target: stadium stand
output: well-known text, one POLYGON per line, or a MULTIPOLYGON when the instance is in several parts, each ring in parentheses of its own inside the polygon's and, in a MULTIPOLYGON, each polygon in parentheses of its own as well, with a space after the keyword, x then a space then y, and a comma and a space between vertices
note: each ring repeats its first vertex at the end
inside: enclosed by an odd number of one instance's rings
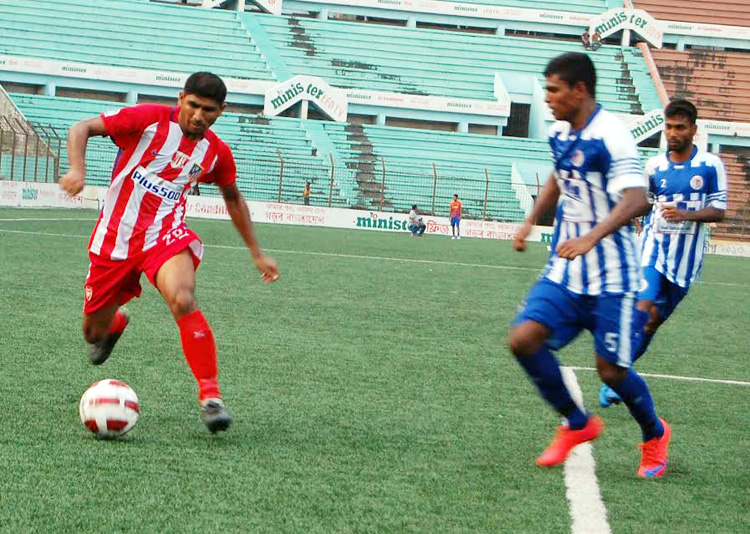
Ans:
POLYGON ((671 0, 635 0, 634 4, 636 8, 645 10, 656 19, 661 20, 721 25, 750 27, 750 12, 747 8, 747 4, 736 0, 712 0, 708 2, 692 2, 688 1, 678 2, 671 0))
MULTIPOLYGON (((493 85, 495 72, 531 74, 543 82, 542 72, 547 61, 556 55, 569 51, 581 51, 578 43, 552 40, 475 34, 301 18, 292 16, 252 15, 258 18, 289 69, 295 74, 309 74, 322 77, 334 86, 436 96, 494 100, 493 85)), ((604 46, 593 57, 600 75, 599 98, 612 111, 626 113, 643 113, 644 105, 630 72, 647 73, 642 57, 632 52, 622 53, 620 47, 604 46)), ((658 98, 652 85, 640 88, 649 103, 658 98)))
POLYGON ((38 0, 32 2, 17 2, 13 0, 0 0, 0 54, 106 65, 188 73, 198 70, 211 70, 219 75, 268 80, 276 79, 248 32, 233 12, 219 10, 202 10, 145 2, 133 2, 121 0, 38 0))
POLYGON ((720 154, 727 170, 728 192, 728 208, 726 212, 725 221, 717 225, 714 233, 717 237, 738 240, 746 240, 750 238, 750 148, 743 153, 737 154, 720 154))
MULTIPOLYGON (((322 158, 314 155, 315 149, 307 136, 303 121, 291 118, 268 118, 229 113, 225 113, 212 129, 232 147, 238 164, 240 190, 251 199, 298 201, 306 179, 321 180, 325 183, 325 192, 316 194, 318 202, 328 201, 329 175, 322 158), (280 186, 280 182, 282 159, 285 170, 280 186)), ((107 110, 122 107, 124 103, 26 94, 11 94, 13 100, 29 121, 45 125, 53 125, 63 137, 71 125, 79 120, 90 117, 107 110)), ((87 152, 87 169, 89 184, 94 185, 105 185, 109 183, 112 165, 118 149, 107 139, 93 138, 87 152)), ((348 205, 347 200, 342 197, 338 187, 334 187, 332 205, 348 205)), ((67 169, 67 155, 63 152, 61 167, 67 169)))
MULTIPOLYGON (((225 76, 258 80, 283 80, 298 73, 319 76, 334 86, 351 89, 495 101, 494 75, 532 77, 543 83, 542 71, 547 61, 559 53, 582 50, 578 40, 498 35, 319 19, 298 15, 283 16, 202 9, 145 0, 40 0, 35 3, 0 0, 0 54, 187 73, 204 68, 225 76), (181 29, 192 23, 190 34, 181 29)), ((460 193, 468 216, 520 221, 535 190, 529 175, 544 178, 549 155, 545 140, 427 130, 430 122, 413 121, 424 130, 369 124, 324 122, 286 117, 268 117, 226 112, 214 129, 233 147, 238 161, 243 192, 251 199, 299 202, 305 179, 313 182, 313 201, 326 203, 332 175, 331 205, 403 211, 415 202, 440 212, 454 193, 460 193)), ((741 98, 750 86, 750 68, 742 52, 656 50, 652 51, 669 94, 695 99, 705 119, 750 121, 750 109, 741 98)), ((662 106, 640 49, 605 45, 592 55, 599 74, 598 97, 609 111, 639 115, 662 106)), ((30 121, 54 125, 63 135, 72 122, 124 103, 15 93, 14 100, 30 121)), ((738 207, 721 231, 742 235, 747 224, 749 190, 745 155, 724 154, 730 174, 730 201, 738 207)), ((471 0, 477 4, 593 14, 623 5, 619 0, 532 1, 510 0, 471 0)), ((107 183, 116 147, 99 138, 90 149, 89 171, 98 183, 107 183)), ((635 3, 659 19, 688 20, 657 10, 670 8, 665 1, 635 3)), ((720 14, 727 4, 733 25, 742 20, 730 2, 717 2, 720 14)), ((644 160, 654 151, 641 150, 644 160)))
MULTIPOLYGON (((750 92, 750 53, 737 51, 694 49, 682 51, 666 49, 653 49, 652 53, 662 81, 671 98, 686 98, 696 103, 701 118, 710 120, 750 122, 750 104, 745 96, 750 92)), ((750 172, 747 156, 728 154, 721 154, 727 168, 729 195, 729 203, 725 221, 716 225, 714 233, 717 237, 736 239, 750 237, 750 210, 747 203, 750 198, 750 172)))
POLYGON ((720 50, 708 50, 694 49, 683 51, 663 49, 652 50, 660 75, 669 94, 674 98, 684 98, 691 99, 699 109, 701 118, 706 119, 729 121, 750 121, 750 102, 746 99, 750 88, 750 53, 735 52, 720 50))
POLYGON ((414 201, 429 210, 446 207, 454 193, 460 194, 468 217, 512 221, 522 220, 532 201, 531 194, 525 185, 513 182, 512 167, 521 150, 528 150, 529 157, 548 159, 548 150, 541 141, 381 126, 326 123, 325 128, 348 167, 356 170, 356 179, 363 190, 372 192, 372 197, 376 199, 379 192, 379 177, 384 165, 387 174, 392 177, 386 182, 386 196, 394 210, 406 210, 414 201), (495 201, 488 203, 485 213, 485 196, 495 201))
MULTIPOLYGON (((403 210, 414 202, 432 207, 434 195, 441 209, 458 189, 466 199, 467 209, 472 215, 507 221, 520 220, 524 213, 518 198, 524 198, 523 192, 516 193, 511 185, 512 145, 532 147, 543 158, 547 152, 540 142, 522 139, 509 141, 489 136, 449 134, 399 128, 367 126, 367 133, 377 144, 377 148, 368 153, 359 147, 367 142, 352 133, 363 127, 352 124, 325 123, 325 130, 332 140, 345 167, 336 169, 332 205, 403 210), (507 146, 502 155, 494 153, 491 158, 481 157, 483 143, 478 137, 507 146), (382 190, 381 171, 373 167, 382 163, 385 157, 389 176, 382 190), (461 152, 470 148, 473 154, 471 163, 461 157, 461 152), (439 165, 440 180, 435 182, 431 164, 439 165), (483 206, 486 194, 494 201, 485 213, 483 206), (411 139, 409 149, 399 150, 398 143, 411 139), (450 150, 452 155, 438 160, 441 151, 450 150), (372 160, 372 167, 366 166, 365 154, 372 160), (485 168, 490 172, 491 180, 487 183, 485 168), (436 183, 440 186, 435 196, 433 189, 436 183), (416 169, 428 169, 423 173, 415 172, 416 169)), ((330 168, 310 140, 307 131, 315 121, 279 117, 271 118, 225 113, 213 128, 232 148, 238 163, 240 189, 251 199, 298 202, 306 179, 313 183, 313 203, 327 203, 330 184, 330 168)), ((14 101, 30 122, 55 126, 62 137, 73 123, 106 110, 121 107, 123 103, 25 94, 12 94, 14 101)), ((87 156, 88 177, 91 185, 107 185, 117 148, 108 139, 96 138, 91 141, 87 156)), ((66 168, 68 159, 63 152, 61 167, 66 168)))

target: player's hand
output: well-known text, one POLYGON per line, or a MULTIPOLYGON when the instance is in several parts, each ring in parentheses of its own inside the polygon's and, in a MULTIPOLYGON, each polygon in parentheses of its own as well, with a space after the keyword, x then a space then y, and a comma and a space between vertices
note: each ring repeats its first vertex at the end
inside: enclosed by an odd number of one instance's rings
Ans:
POLYGON ((533 225, 529 222, 524 222, 516 234, 513 239, 513 247, 515 250, 520 252, 526 250, 526 239, 533 229, 533 225))
POLYGON ((82 191, 85 183, 85 172, 78 170, 71 170, 66 174, 60 178, 59 183, 60 187, 71 196, 75 196, 82 191))
POLYGON ((686 211, 679 209, 673 206, 662 207, 661 214, 664 219, 669 222, 678 222, 688 220, 686 211))
POLYGON ((556 249, 558 256, 565 259, 572 260, 579 256, 585 255, 587 253, 592 249, 595 243, 585 236, 571 239, 559 244, 556 249))
POLYGON ((252 258, 256 267, 261 273, 261 280, 267 283, 271 283, 277 281, 279 277, 278 265, 274 259, 262 253, 252 258))

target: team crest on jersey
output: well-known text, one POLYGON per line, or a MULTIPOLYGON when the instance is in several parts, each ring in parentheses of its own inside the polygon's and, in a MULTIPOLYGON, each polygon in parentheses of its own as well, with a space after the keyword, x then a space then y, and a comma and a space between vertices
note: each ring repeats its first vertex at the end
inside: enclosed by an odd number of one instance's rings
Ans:
POLYGON ((172 168, 180 168, 185 166, 189 159, 189 156, 179 151, 174 153, 172 158, 171 165, 172 168))
POLYGON ((698 190, 702 188, 703 186, 703 180, 702 176, 698 175, 694 175, 690 180, 690 184, 693 189, 698 190))
POLYGON ((191 183, 197 181, 203 171, 204 170, 202 166, 196 163, 191 167, 191 168, 188 174, 189 180, 191 183))
POLYGON ((92 287, 87 285, 84 289, 85 289, 85 297, 86 301, 90 301, 93 295, 93 291, 92 287))
POLYGON ((582 150, 577 150, 574 154, 571 161, 572 161, 573 165, 577 167, 581 167, 584 164, 585 160, 585 155, 582 150))

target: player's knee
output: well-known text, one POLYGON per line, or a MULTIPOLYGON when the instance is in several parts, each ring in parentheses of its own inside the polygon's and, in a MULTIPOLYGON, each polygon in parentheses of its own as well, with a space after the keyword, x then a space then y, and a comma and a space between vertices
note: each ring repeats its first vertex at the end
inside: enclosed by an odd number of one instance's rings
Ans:
POLYGON ((512 353, 518 358, 530 356, 536 353, 541 347, 543 340, 539 340, 530 330, 520 325, 511 330, 508 339, 508 345, 512 353))
POLYGON ((600 358, 597 359, 597 371, 602 382, 610 386, 616 385, 622 382, 628 374, 628 369, 618 366, 600 358))
POLYGON ((178 318, 194 311, 197 305, 192 289, 185 288, 178 291, 170 298, 169 305, 170 309, 174 316, 178 318))

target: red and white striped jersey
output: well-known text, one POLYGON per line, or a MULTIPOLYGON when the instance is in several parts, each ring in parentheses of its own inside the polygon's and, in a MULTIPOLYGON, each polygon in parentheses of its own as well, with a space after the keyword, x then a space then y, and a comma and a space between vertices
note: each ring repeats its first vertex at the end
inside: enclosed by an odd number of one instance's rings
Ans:
POLYGON ((236 167, 230 148, 209 129, 201 140, 191 140, 185 137, 177 121, 179 108, 160 105, 138 105, 102 114, 107 134, 119 148, 104 206, 89 243, 90 252, 107 259, 120 260, 130 258, 154 246, 171 231, 183 225, 188 191, 194 182, 203 182, 230 185, 236 181, 236 167))

